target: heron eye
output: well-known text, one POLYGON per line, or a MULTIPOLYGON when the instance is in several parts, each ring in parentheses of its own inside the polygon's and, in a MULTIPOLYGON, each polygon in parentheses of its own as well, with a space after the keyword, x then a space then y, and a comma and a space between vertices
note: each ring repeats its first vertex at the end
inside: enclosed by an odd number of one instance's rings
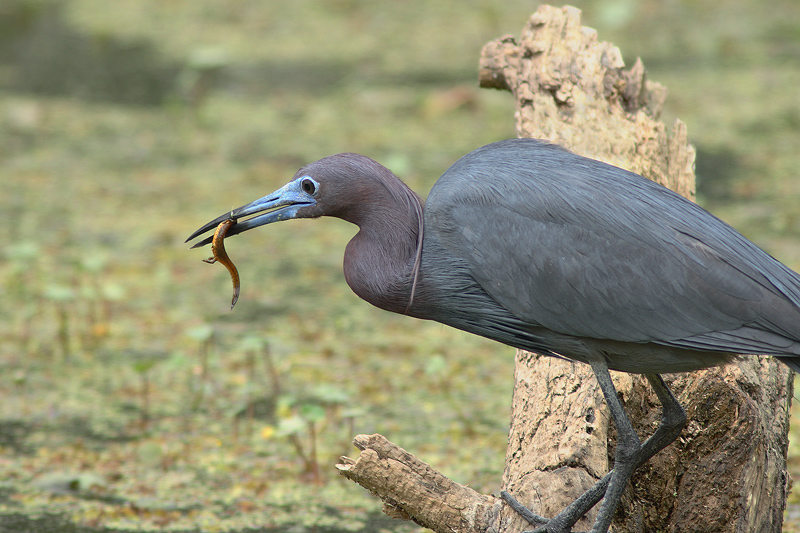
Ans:
POLYGON ((316 194, 317 189, 317 185, 311 178, 306 178, 301 181, 301 187, 304 192, 310 195, 316 194))

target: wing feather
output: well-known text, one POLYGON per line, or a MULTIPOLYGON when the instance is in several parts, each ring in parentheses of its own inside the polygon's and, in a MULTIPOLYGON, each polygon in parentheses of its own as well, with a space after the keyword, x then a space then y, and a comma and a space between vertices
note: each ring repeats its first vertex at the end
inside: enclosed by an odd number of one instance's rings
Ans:
POLYGON ((436 240, 467 264, 472 276, 494 300, 524 322, 568 335, 633 342, 650 342, 712 350, 770 353, 767 349, 797 350, 800 333, 800 278, 720 220, 680 196, 633 173, 581 157, 554 146, 531 140, 496 143, 465 156, 440 178, 426 202, 427 231, 436 231, 436 240), (489 159, 480 151, 493 150, 489 159))

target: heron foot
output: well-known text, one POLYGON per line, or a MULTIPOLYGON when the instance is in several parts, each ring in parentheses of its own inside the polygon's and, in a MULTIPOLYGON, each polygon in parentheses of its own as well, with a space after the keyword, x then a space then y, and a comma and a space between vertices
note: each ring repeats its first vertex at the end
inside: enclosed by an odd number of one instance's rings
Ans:
POLYGON ((612 476, 613 470, 564 509, 552 519, 548 519, 532 512, 506 491, 501 491, 500 495, 505 502, 532 525, 537 527, 531 533, 569 533, 573 525, 603 498, 612 476))
POLYGON ((641 445, 622 407, 606 366, 602 364, 593 364, 593 368, 605 397, 620 435, 615 456, 615 467, 591 488, 564 509, 555 517, 549 520, 534 514, 504 490, 500 496, 517 512, 536 528, 533 533, 569 533, 573 525, 606 496, 591 531, 597 533, 607 532, 622 493, 634 470, 646 462, 654 455, 676 439, 687 422, 684 410, 658 374, 645 375, 659 399, 662 406, 661 422, 655 433, 641 445), (613 486, 607 491, 613 479, 613 486), (628 439, 622 438, 627 434, 628 439))
POLYGON ((506 491, 501 491, 500 494, 501 498, 516 512, 526 520, 530 524, 535 526, 539 524, 546 525, 551 520, 536 514, 529 510, 526 506, 522 505, 519 501, 506 491))
POLYGON ((563 512, 553 519, 548 519, 532 512, 527 507, 523 505, 507 491, 501 491, 499 496, 516 512, 532 525, 537 526, 536 529, 523 531, 523 533, 570 533, 572 526, 576 522, 581 518, 582 514, 575 517, 571 515, 567 516, 563 512))

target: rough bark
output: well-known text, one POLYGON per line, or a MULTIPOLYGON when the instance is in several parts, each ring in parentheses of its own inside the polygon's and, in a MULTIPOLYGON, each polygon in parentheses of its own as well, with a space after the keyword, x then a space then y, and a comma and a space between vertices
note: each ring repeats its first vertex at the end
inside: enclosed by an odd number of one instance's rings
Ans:
POLYGON ((357 461, 344 457, 337 468, 344 476, 358 483, 384 501, 383 511, 389 516, 410 520, 436 531, 479 533, 490 531, 500 531, 497 526, 502 505, 498 498, 481 494, 468 487, 455 483, 403 449, 390 442, 382 435, 358 435, 354 440, 354 445, 362 451, 357 461))
MULTIPOLYGON (((637 472, 618 512, 613 530, 628 532, 659 531, 780 532, 789 482, 786 459, 792 373, 771 358, 746 357, 728 366, 695 373, 665 377, 689 415, 689 423, 679 439, 637 472)), ((694 149, 688 142, 685 124, 676 120, 670 136, 659 119, 667 89, 646 79, 644 66, 639 59, 626 71, 618 48, 598 40, 595 30, 582 27, 578 9, 541 6, 524 27, 520 40, 507 36, 487 44, 481 57, 480 86, 511 91, 516 99, 516 125, 520 136, 543 138, 563 145, 580 154, 633 170, 692 199, 694 194, 694 149)), ((519 351, 517 358, 512 416, 503 487, 539 514, 551 517, 611 469, 615 432, 590 368, 584 365, 519 351)), ((530 527, 493 496, 484 496, 452 482, 383 438, 358 436, 355 444, 363 450, 357 462, 344 458, 339 471, 381 497, 396 516, 407 517, 438 532, 522 531, 530 527)), ((616 373, 614 382, 642 439, 650 435, 658 424, 661 409, 643 377, 616 373)), ((576 528, 589 529, 594 516, 591 512, 576 528)))

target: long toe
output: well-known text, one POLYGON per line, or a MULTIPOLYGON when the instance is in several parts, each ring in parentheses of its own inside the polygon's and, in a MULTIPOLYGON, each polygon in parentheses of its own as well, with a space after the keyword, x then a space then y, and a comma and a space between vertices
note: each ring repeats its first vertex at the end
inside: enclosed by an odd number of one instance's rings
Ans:
POLYGON ((534 513, 521 503, 509 493, 506 491, 501 491, 500 494, 502 499, 516 512, 526 520, 530 524, 534 526, 538 526, 543 524, 547 524, 550 520, 534 513))

